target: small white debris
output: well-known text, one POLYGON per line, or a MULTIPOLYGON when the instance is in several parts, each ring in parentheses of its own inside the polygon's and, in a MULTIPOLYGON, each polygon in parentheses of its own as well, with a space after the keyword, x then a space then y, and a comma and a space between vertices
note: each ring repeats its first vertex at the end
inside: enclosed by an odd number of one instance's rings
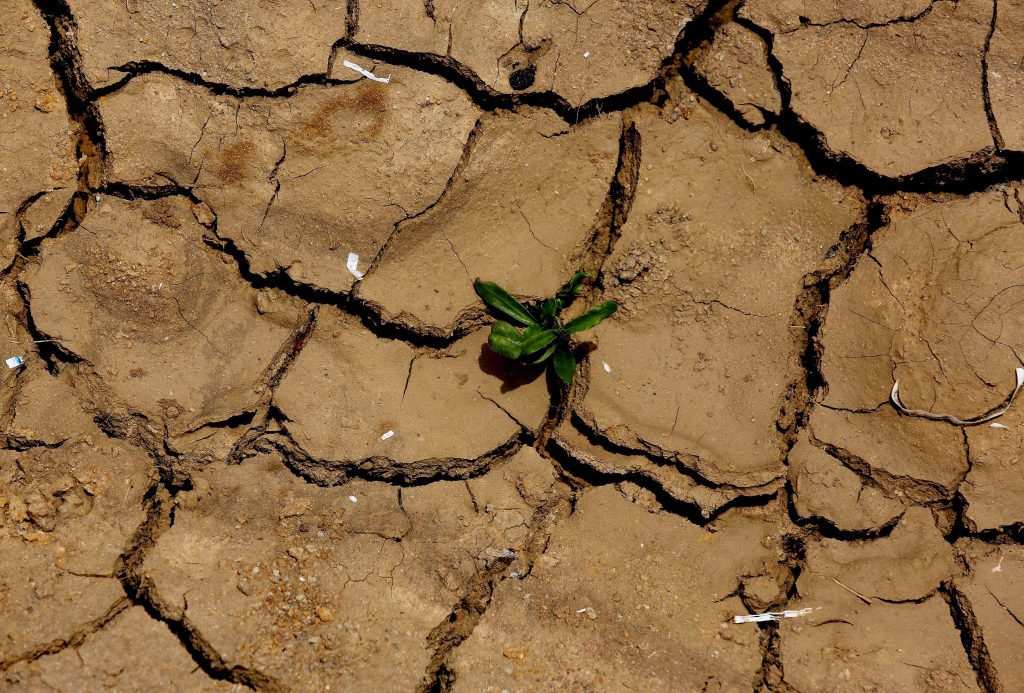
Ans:
POLYGON ((389 439, 395 435, 395 432, 392 430, 388 430, 387 432, 382 435, 381 434, 380 440, 384 441, 389 439))
POLYGON ((587 610, 587 606, 583 608, 579 609, 575 612, 578 613, 583 613, 587 610))
POLYGON ((610 366, 607 362, 602 362, 602 364, 603 368, 606 373, 610 373, 612 372, 612 368, 610 366))
POLYGON ((737 624, 772 621, 778 621, 787 618, 796 618, 810 613, 815 609, 809 608, 804 608, 799 610, 787 610, 779 612, 768 612, 761 614, 755 614, 735 615, 732 622, 737 624))
POLYGON ((347 259, 347 270, 355 277, 357 281, 363 279, 364 274, 358 270, 359 256, 357 253, 352 253, 350 252, 347 259))
POLYGON ((95 202, 98 203, 100 202, 100 196, 101 195, 97 194, 95 196, 95 202))
POLYGON ((990 423, 990 427, 1000 429, 1009 429, 1009 426, 1003 424, 998 422, 990 423))
POLYGON ((500 550, 489 547, 483 551, 489 556, 495 558, 515 558, 517 554, 514 550, 508 549, 500 550))
POLYGON ((361 74, 365 77, 374 81, 387 84, 390 80, 391 76, 384 78, 376 76, 371 72, 348 60, 344 60, 343 63, 344 66, 361 74))
POLYGON ((587 51, 583 53, 583 57, 586 58, 588 58, 590 54, 590 51, 587 51))
POLYGON ((356 503, 357 501, 357 497, 353 495, 351 495, 347 498, 351 501, 349 502, 356 503))
POLYGON ((1000 557, 996 566, 992 568, 991 572, 995 573, 996 572, 1002 572, 1002 568, 1003 556, 1000 556, 1000 557))
POLYGON ((11 369, 17 368, 24 365, 22 357, 18 356, 9 357, 5 362, 8 368, 11 369))

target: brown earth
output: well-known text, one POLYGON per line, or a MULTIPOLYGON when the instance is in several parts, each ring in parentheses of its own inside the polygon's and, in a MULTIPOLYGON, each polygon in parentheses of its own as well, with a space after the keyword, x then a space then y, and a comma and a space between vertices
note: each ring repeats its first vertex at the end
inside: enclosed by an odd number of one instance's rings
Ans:
POLYGON ((996 421, 967 426, 899 410, 889 399, 896 379, 906 408, 967 420, 1006 406, 1024 354, 1022 295, 1024 10, 999 0, 566 1, 370 0, 323 2, 7 0, 0 18, 0 342, 25 365, 4 370, 0 384, 0 690, 535 691, 1017 691, 1024 679, 1024 409, 1016 402, 996 421), (517 369, 486 346, 489 317, 471 289, 473 277, 495 280, 526 301, 549 295, 580 268, 596 275, 573 310, 614 299, 621 309, 577 345, 582 361, 571 389, 540 368, 517 369), (781 622, 737 623, 733 617, 785 610, 781 622), (346 61, 391 81, 366 79, 346 61))

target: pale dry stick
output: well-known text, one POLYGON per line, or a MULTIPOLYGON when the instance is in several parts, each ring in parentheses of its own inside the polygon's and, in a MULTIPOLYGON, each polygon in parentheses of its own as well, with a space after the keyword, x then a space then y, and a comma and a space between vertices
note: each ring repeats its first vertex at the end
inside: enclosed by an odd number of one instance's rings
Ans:
POLYGON ((854 590, 837 579, 832 577, 833 582, 834 582, 839 586, 865 602, 865 603, 870 605, 872 603, 869 598, 854 590))
POLYGON ((993 412, 966 419, 962 419, 948 414, 938 414, 923 410, 909 409, 900 401, 899 392, 899 380, 895 380, 890 394, 890 398, 893 404, 902 414, 939 421, 945 421, 958 426, 968 426, 977 425, 991 420, 1000 416, 1005 413, 1024 384, 1024 368, 1019 367, 1015 369, 1016 375, 1016 385, 1003 407, 993 412))

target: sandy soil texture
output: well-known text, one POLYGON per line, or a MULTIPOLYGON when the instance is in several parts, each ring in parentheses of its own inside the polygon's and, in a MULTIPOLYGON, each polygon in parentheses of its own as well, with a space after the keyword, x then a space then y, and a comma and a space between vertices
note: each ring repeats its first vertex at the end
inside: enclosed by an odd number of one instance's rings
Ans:
POLYGON ((1015 370, 1024 367, 1024 3, 1001 0, 325 0, 3 0, 0 32, 0 358, 20 357, 0 374, 0 691, 381 691, 522 693, 529 691, 1024 691, 1024 402, 1013 401, 1015 370), (494 280, 528 303, 550 295, 579 270, 592 273, 571 313, 613 299, 620 310, 576 343, 580 364, 572 387, 541 368, 515 366, 487 346, 491 317, 472 290, 474 277, 494 280), (1005 409, 1000 417, 973 426, 958 423, 1005 409))

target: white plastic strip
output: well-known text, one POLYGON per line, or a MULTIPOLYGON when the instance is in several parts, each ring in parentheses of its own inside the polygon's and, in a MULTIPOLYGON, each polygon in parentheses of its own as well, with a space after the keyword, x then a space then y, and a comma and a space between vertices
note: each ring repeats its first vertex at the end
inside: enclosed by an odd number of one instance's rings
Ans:
POLYGON ((794 618, 802 616, 812 612, 814 608, 805 608, 798 610, 787 610, 779 612, 769 612, 761 614, 755 614, 737 615, 732 619, 735 624, 772 621, 779 621, 785 618, 794 618))
POLYGON ((5 362, 9 369, 13 369, 22 366, 24 362, 21 356, 14 356, 9 358, 5 362))
POLYGON ((890 398, 895 407, 904 414, 933 420, 946 421, 955 425, 968 426, 984 423, 1000 416, 1005 413, 1024 384, 1024 368, 1015 368, 1016 376, 1016 386, 1003 407, 991 413, 967 419, 961 419, 951 415, 934 413, 922 410, 909 409, 902 404, 899 395, 899 380, 895 381, 891 391, 890 398))
POLYGON ((386 84, 390 82, 390 74, 387 78, 378 77, 371 72, 356 64, 348 60, 344 60, 343 63, 344 66, 361 74, 365 77, 374 81, 386 84))
POLYGON ((382 435, 380 439, 383 441, 385 441, 395 435, 395 432, 392 430, 388 430, 387 432, 382 435))
POLYGON ((355 277, 357 281, 363 279, 364 274, 358 270, 359 256, 358 254, 350 252, 347 259, 347 270, 355 277))

